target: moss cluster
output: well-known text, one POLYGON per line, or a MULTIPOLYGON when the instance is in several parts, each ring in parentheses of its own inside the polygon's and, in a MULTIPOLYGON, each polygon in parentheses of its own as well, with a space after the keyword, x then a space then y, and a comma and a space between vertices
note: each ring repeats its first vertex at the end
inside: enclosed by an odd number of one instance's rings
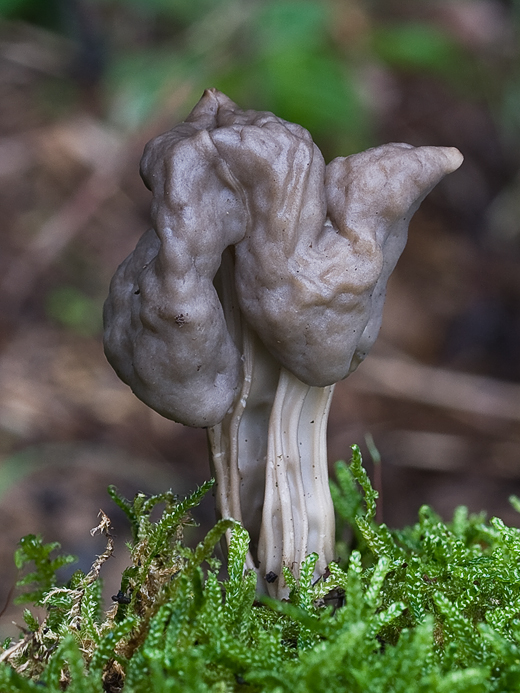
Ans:
POLYGON ((242 570, 249 538, 243 527, 231 520, 221 520, 193 551, 182 545, 182 531, 190 510, 198 503, 210 484, 180 502, 171 492, 147 498, 140 493, 131 503, 111 489, 110 494, 127 515, 132 525, 131 564, 123 573, 116 604, 106 612, 102 606, 100 570, 113 551, 109 519, 103 514, 98 528, 107 537, 107 547, 87 575, 77 571, 65 588, 57 585, 56 570, 72 558, 52 557, 57 547, 33 536, 23 538, 15 557, 18 567, 32 570, 19 581, 24 592, 17 598, 47 608, 47 618, 40 624, 28 608, 25 612, 26 629, 16 642, 6 641, 0 649, 0 692, 7 693, 41 691, 79 693, 143 693, 268 692, 285 693, 333 692, 375 693, 407 691, 449 693, 511 692, 520 688, 520 531, 459 508, 450 523, 445 523, 428 507, 421 508, 418 524, 397 532, 375 522, 376 495, 362 466, 358 448, 354 447, 351 465, 339 462, 333 492, 339 519, 353 526, 351 545, 343 545, 346 566, 333 563, 317 581, 313 578, 316 555, 306 557, 297 580, 287 570, 284 577, 291 586, 290 600, 283 602, 256 596, 256 574, 242 570), (216 544, 225 532, 232 532, 226 581, 218 580, 218 563, 211 555, 216 544), (153 522, 149 513, 160 503, 165 504, 161 517, 153 522))

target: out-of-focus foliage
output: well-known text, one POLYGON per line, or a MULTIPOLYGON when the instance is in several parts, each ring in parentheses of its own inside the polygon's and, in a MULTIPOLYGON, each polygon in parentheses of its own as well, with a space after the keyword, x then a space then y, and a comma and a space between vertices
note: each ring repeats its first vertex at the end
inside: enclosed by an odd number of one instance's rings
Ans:
MULTIPOLYGON (((73 112, 80 102, 92 109, 124 138, 150 128, 156 120, 161 128, 175 123, 162 117, 170 113, 178 117, 187 113, 205 87, 216 86, 243 107, 270 111, 308 128, 327 158, 348 154, 379 143, 381 121, 398 96, 393 79, 415 75, 439 81, 460 98, 487 102, 499 127, 511 138, 511 143, 520 151, 520 133, 517 126, 520 96, 518 56, 514 48, 519 19, 514 8, 500 10, 499 0, 465 0, 458 3, 422 3, 355 0, 99 0, 0 0, 0 17, 39 25, 47 31, 70 39, 68 65, 59 82, 49 80, 39 96, 57 115, 62 108, 73 112), (485 36, 475 25, 474 14, 494 7, 507 30, 498 45, 490 28, 485 36)), ((72 329, 90 334, 97 329, 89 304, 96 300, 82 286, 58 285, 45 302, 48 315, 72 329)))
POLYGON ((161 101, 184 85, 197 92, 208 85, 216 86, 245 107, 271 110, 288 120, 299 122, 312 131, 315 138, 342 139, 342 149, 357 150, 370 140, 369 116, 363 100, 360 76, 349 60, 349 51, 334 36, 335 9, 331 3, 302 0, 267 2, 246 2, 242 0, 218 0, 212 3, 189 3, 162 0, 149 3, 135 0, 125 8, 127 13, 142 14, 150 33, 135 44, 122 46, 111 55, 106 81, 113 96, 111 115, 121 126, 136 127, 151 115, 161 101))
MULTIPOLYGON (((71 38, 75 44, 72 77, 101 86, 106 116, 119 127, 132 130, 141 126, 171 99, 189 104, 206 86, 216 86, 245 107, 268 109, 308 128, 324 151, 347 154, 377 141, 377 102, 381 100, 381 77, 394 73, 429 73, 473 99, 489 99, 498 116, 511 120, 517 100, 517 56, 512 49, 519 14, 511 8, 509 17, 510 45, 492 45, 492 39, 483 39, 477 51, 460 26, 458 11, 447 3, 420 3, 355 0, 147 0, 46 0, 45 4, 29 0, 0 0, 0 17, 33 21, 71 38)), ((456 3, 468 15, 467 24, 485 2, 479 0, 456 3)))
POLYGON ((374 32, 372 46, 375 54, 386 66, 399 70, 415 72, 421 71, 435 75, 447 81, 447 83, 455 86, 471 77, 475 71, 476 65, 471 61, 468 53, 447 33, 436 27, 426 23, 413 22, 401 23, 394 23, 377 27, 374 32))
POLYGON ((79 290, 72 286, 59 286, 49 292, 47 296, 46 307, 49 317, 56 320, 60 324, 82 334, 95 334, 101 329, 101 304, 89 297, 79 290))
POLYGON ((449 81, 465 81, 471 70, 469 53, 442 27, 423 22, 387 21, 377 2, 321 0, 212 0, 80 0, 45 3, 56 11, 37 12, 33 0, 0 0, 0 15, 30 19, 48 24, 53 15, 55 30, 66 33, 76 41, 76 75, 101 82, 107 116, 116 126, 131 130, 141 126, 170 99, 188 100, 207 86, 216 86, 244 107, 271 110, 282 117, 306 126, 324 150, 347 155, 375 142, 373 100, 378 98, 373 80, 375 69, 427 70, 449 81))

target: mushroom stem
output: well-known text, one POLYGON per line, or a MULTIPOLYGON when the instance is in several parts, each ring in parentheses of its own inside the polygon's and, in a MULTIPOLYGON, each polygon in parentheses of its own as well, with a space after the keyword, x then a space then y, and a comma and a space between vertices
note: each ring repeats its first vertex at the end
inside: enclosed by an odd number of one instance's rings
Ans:
MULTIPOLYGON (((259 564, 265 574, 277 574, 282 566, 288 567, 297 575, 302 560, 309 554, 315 552, 320 556, 315 568, 317 576, 323 573, 328 563, 333 560, 334 518, 332 502, 328 485, 328 473, 326 439, 326 428, 333 386, 323 388, 307 386, 286 370, 282 368, 269 424, 264 507, 259 548, 259 564)), ((288 589, 281 575, 278 582, 268 585, 269 592, 280 599, 288 596, 288 589)))
POLYGON ((208 430, 213 469, 216 479, 216 502, 219 515, 241 521, 251 535, 251 547, 246 560, 246 568, 256 570, 260 577, 258 588, 280 598, 287 596, 287 588, 281 574, 281 566, 287 566, 297 575, 302 559, 312 552, 318 553, 317 574, 322 573, 333 558, 334 518, 328 483, 326 428, 333 386, 321 388, 306 385, 275 361, 245 321, 238 305, 234 280, 232 250, 224 252, 221 270, 215 282, 229 330, 243 355, 243 374, 241 390, 232 407, 222 422, 208 430), (267 574, 279 576, 272 584, 264 580, 267 574))

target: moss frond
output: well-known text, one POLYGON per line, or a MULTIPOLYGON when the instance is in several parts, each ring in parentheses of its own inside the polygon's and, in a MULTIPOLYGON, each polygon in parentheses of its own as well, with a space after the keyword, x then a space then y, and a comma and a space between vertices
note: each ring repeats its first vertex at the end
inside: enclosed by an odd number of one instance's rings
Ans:
POLYGON ((417 524, 395 532, 375 521, 377 496, 363 467, 359 450, 354 447, 352 464, 339 463, 333 491, 339 515, 355 526, 345 568, 333 562, 318 580, 313 579, 317 556, 309 555, 301 565, 299 579, 284 570, 291 597, 285 602, 256 595, 256 573, 244 569, 249 540, 246 530, 233 520, 220 520, 193 551, 182 544, 182 531, 190 511, 211 485, 207 484, 183 501, 170 492, 150 497, 140 494, 132 501, 121 498, 112 487, 109 495, 124 509, 133 529, 129 566, 123 572, 117 604, 105 611, 101 598, 100 571, 113 552, 109 519, 103 514, 98 529, 107 537, 107 548, 86 575, 77 571, 66 586, 59 585, 55 572, 73 559, 55 554, 59 547, 32 535, 21 540, 15 559, 22 573, 19 585, 22 600, 48 608, 48 616, 41 625, 29 609, 23 614, 27 629, 17 642, 6 641, 0 651, 0 690, 4 693, 39 691, 81 693, 195 693, 218 692, 339 693, 398 693, 412 690, 427 693, 504 693, 520 689, 520 531, 493 517, 490 521, 461 507, 447 523, 426 506, 420 509, 417 524), (211 554, 225 532, 231 533, 227 579, 220 580, 211 554), (151 512, 160 502, 164 507, 159 519, 151 520, 151 512))

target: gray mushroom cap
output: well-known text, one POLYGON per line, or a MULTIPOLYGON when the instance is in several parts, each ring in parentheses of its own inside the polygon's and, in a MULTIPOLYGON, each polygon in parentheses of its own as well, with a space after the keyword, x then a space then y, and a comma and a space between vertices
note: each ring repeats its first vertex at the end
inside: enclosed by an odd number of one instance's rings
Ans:
POLYGON ((242 356, 229 329, 214 282, 225 249, 234 246, 236 292, 242 316, 278 363, 307 385, 326 387, 347 376, 364 359, 379 332, 387 281, 406 243, 408 223, 424 197, 444 176, 459 167, 463 159, 457 149, 390 144, 344 158, 337 158, 327 165, 307 130, 266 112, 243 111, 218 90, 207 90, 186 121, 147 144, 141 164, 142 177, 153 194, 152 227, 115 273, 105 307, 105 353, 117 373, 145 403, 163 415, 187 425, 206 427, 220 423, 235 400, 242 377, 242 356))

